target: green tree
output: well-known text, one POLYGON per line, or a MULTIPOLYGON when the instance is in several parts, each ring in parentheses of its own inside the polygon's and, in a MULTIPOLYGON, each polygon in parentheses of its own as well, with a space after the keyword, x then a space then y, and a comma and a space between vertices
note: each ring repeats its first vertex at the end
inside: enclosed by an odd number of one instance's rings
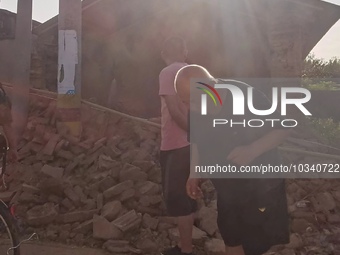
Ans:
POLYGON ((311 55, 308 55, 304 62, 303 66, 302 77, 305 78, 317 78, 322 79, 326 78, 331 80, 333 79, 340 78, 340 59, 335 57, 327 61, 326 61, 322 59, 316 58, 314 54, 309 54, 311 55))

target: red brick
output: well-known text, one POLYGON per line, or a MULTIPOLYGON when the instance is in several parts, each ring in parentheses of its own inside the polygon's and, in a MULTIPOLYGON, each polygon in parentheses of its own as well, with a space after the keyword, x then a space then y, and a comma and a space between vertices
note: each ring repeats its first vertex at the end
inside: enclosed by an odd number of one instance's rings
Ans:
POLYGON ((75 157, 73 153, 69 151, 63 150, 62 149, 58 151, 57 155, 62 158, 69 160, 73 160, 75 157))
POLYGON ((80 198, 74 191, 71 187, 69 187, 64 190, 64 194, 77 206, 80 206, 81 205, 80 200, 80 198))
POLYGON ((127 213, 113 221, 112 224, 114 225, 122 231, 125 232, 135 229, 139 228, 139 227, 141 223, 141 215, 139 215, 133 210, 132 210, 127 213))
POLYGON ((120 239, 123 235, 122 231, 104 218, 105 217, 95 215, 93 219, 93 237, 97 239, 109 240, 112 239, 120 239))
POLYGON ((92 219, 95 214, 99 212, 98 211, 96 208, 95 210, 83 211, 77 211, 64 214, 59 216, 59 221, 66 224, 66 223, 81 222, 83 222, 92 219))
POLYGON ((63 168, 53 167, 48 165, 44 165, 42 169, 41 168, 41 172, 47 175, 57 179, 62 179, 64 171, 64 169, 63 168))
POLYGON ((62 149, 64 149, 62 148, 68 144, 69 143, 65 140, 60 140, 62 141, 59 141, 55 147, 54 151, 57 153, 58 152, 62 149))
POLYGON ((107 190, 102 194, 104 194, 104 198, 107 200, 115 196, 119 195, 124 192, 124 191, 129 189, 133 187, 133 182, 131 181, 127 181, 120 183, 114 186, 107 190))
POLYGON ((49 139, 47 144, 46 145, 43 150, 43 153, 47 155, 53 155, 55 148, 60 138, 61 137, 57 134, 52 134, 50 139, 49 139))
POLYGON ((0 200, 1 200, 6 203, 10 202, 13 197, 15 193, 16 192, 0 192, 0 200))
POLYGON ((48 203, 42 206, 37 206, 31 209, 27 212, 27 222, 29 225, 36 226, 49 224, 55 220, 58 214, 55 207, 53 203, 48 203))

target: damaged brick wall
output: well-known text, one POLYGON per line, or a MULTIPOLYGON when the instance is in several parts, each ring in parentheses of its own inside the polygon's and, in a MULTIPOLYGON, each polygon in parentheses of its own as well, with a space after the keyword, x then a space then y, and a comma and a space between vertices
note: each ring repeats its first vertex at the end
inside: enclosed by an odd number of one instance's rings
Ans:
MULTIPOLYGON (((300 1, 259 0, 255 2, 250 0, 206 1, 184 1, 178 0, 165 3, 153 0, 137 1, 117 1, 103 0, 83 11, 82 84, 82 95, 84 99, 94 98, 98 104, 106 105, 112 81, 115 77, 117 86, 114 108, 129 114, 148 118, 159 115, 160 103, 158 95, 158 74, 165 65, 160 57, 161 46, 164 39, 174 34, 183 36, 188 41, 189 55, 188 62, 203 65, 217 77, 232 77, 236 78, 253 77, 257 78, 268 77, 299 77, 303 59, 328 30, 339 18, 339 10, 332 5, 317 0, 310 4, 300 1)), ((57 28, 53 22, 43 25, 44 29, 38 29, 38 52, 34 66, 43 71, 33 71, 39 73, 41 81, 35 80, 36 87, 48 84, 48 90, 56 91, 57 61, 57 28)))

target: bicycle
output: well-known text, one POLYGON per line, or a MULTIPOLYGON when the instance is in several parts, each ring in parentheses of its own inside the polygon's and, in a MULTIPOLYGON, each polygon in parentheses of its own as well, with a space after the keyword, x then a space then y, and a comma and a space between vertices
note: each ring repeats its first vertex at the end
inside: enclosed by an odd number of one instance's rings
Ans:
MULTIPOLYGON (((20 255, 20 245, 19 232, 18 228, 14 214, 13 208, 8 205, 0 199, 0 254, 15 255, 20 255)), ((5 180, 6 164, 6 159, 8 147, 6 138, 0 133, 0 158, 2 161, 2 166, 0 170, 0 177, 2 181, 2 184, 6 191, 7 187, 5 180)))

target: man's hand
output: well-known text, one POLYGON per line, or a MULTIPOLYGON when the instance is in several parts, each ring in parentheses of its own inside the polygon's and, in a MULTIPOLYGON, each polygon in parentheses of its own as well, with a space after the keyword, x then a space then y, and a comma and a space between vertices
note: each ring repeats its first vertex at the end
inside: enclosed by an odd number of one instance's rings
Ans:
POLYGON ((187 193, 190 198, 195 199, 195 200, 203 197, 203 194, 199 186, 200 184, 200 179, 196 178, 189 178, 187 182, 186 187, 187 193))
POLYGON ((241 146, 237 147, 227 156, 227 160, 229 160, 233 163, 237 165, 242 166, 249 165, 255 158, 259 156, 256 149, 252 146, 248 145, 249 146, 241 146))
POLYGON ((7 153, 7 159, 9 163, 13 163, 17 162, 18 158, 18 154, 16 150, 12 149, 9 149, 7 153))

